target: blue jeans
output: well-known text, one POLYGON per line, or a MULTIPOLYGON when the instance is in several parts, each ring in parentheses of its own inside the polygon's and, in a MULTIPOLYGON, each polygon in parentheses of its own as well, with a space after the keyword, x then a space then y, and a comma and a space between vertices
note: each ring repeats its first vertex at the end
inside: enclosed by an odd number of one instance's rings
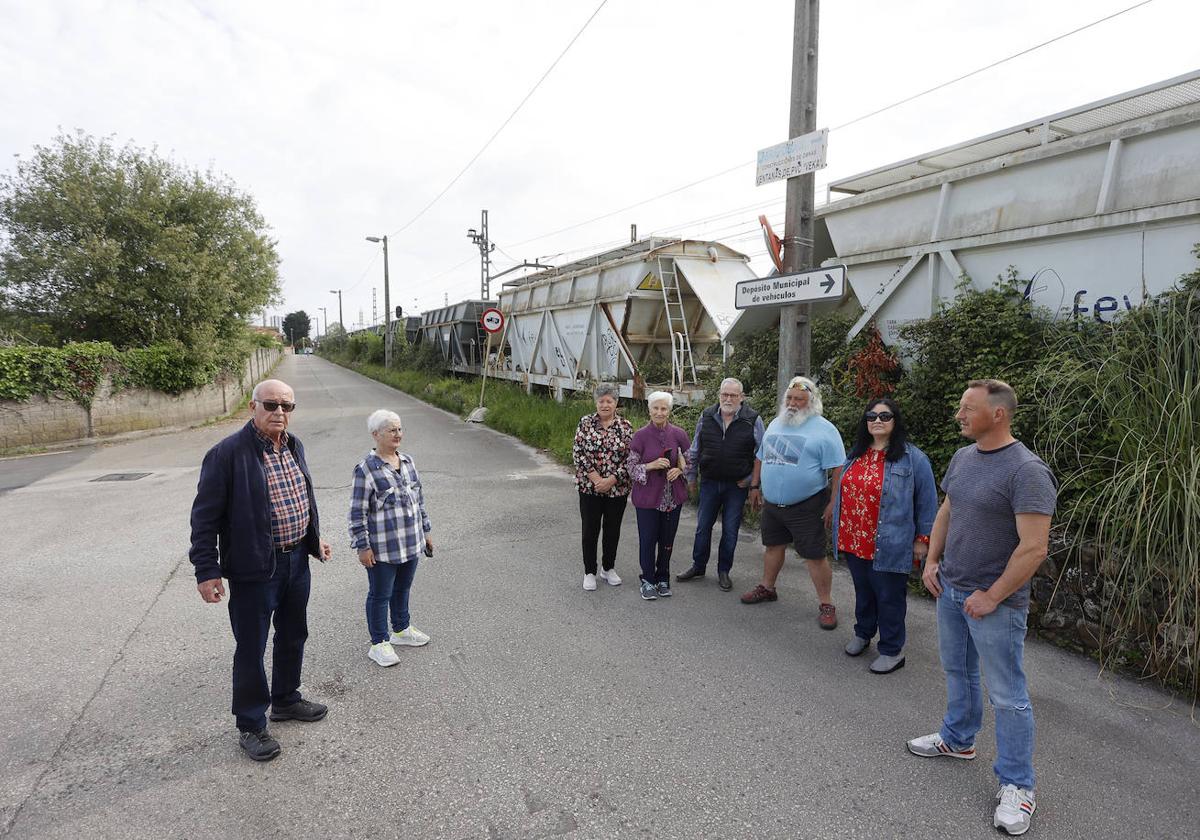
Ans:
POLYGON ((369 588, 365 604, 367 623, 372 645, 386 641, 390 638, 388 630, 388 612, 390 607, 392 627, 396 632, 403 632, 410 624, 409 596, 418 561, 414 559, 402 564, 377 562, 367 569, 369 588))
POLYGON ((698 520, 694 540, 692 566, 703 572, 710 557, 712 529, 720 512, 722 533, 718 548, 718 573, 727 573, 731 570, 744 508, 750 489, 738 487, 736 482, 726 481, 706 480, 702 477, 700 483, 698 520))
POLYGON ((669 582, 670 577, 669 566, 673 548, 673 542, 678 526, 682 508, 677 507, 668 513, 652 509, 635 508, 639 533, 639 556, 641 571, 640 579, 654 583, 669 582))
POLYGON ((306 613, 311 583, 309 563, 305 548, 302 543, 289 553, 275 552, 275 566, 271 580, 259 582, 229 581, 228 611, 235 642, 232 709, 238 730, 257 732, 267 727, 267 705, 279 707, 290 705, 301 700, 300 687, 304 647, 308 635, 306 613), (269 688, 264 663, 265 648, 273 618, 274 624, 272 675, 269 688))
POLYGON ((879 632, 878 650, 881 655, 896 656, 901 655, 906 639, 907 575, 894 572, 880 571, 875 568, 873 563, 846 552, 840 552, 850 571, 855 586, 855 636, 869 641, 879 632))
POLYGON ((1026 628, 1027 609, 1015 609, 1001 604, 990 614, 980 619, 968 618, 962 607, 970 593, 947 586, 943 580, 943 593, 937 600, 938 635, 940 656, 947 683, 947 710, 940 732, 942 738, 950 747, 963 748, 971 746, 982 723, 982 697, 980 685, 980 664, 983 668, 990 701, 995 711, 997 752, 993 769, 1001 785, 1009 784, 1032 790, 1035 786, 1033 759, 1035 729, 1033 712, 1023 671, 1023 651, 1026 628))

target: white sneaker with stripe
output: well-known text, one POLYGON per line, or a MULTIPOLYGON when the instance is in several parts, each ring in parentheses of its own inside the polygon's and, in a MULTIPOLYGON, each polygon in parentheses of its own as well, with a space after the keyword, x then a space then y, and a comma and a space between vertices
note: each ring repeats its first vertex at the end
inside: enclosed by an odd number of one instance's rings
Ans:
POLYGON ((1032 816, 1036 808, 1034 792, 1011 784, 1006 784, 1001 787, 996 796, 999 801, 994 813, 994 827, 1002 829, 1010 835, 1022 835, 1029 829, 1032 816))
POLYGON ((910 740, 906 743, 909 751, 915 755, 926 757, 933 757, 944 756, 968 760, 973 760, 976 756, 976 749, 972 746, 961 749, 954 749, 944 742, 939 733, 935 733, 910 740))

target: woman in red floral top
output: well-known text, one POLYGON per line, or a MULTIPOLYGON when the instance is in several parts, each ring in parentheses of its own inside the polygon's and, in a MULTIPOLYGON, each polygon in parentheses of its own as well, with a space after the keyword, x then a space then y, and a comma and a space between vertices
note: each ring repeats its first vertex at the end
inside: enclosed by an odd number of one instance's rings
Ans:
POLYGON ((856 598, 854 638, 844 648, 851 657, 864 653, 877 630, 879 655, 870 666, 872 673, 888 674, 904 666, 905 621, 908 574, 925 556, 938 503, 933 474, 928 458, 908 441, 900 409, 891 399, 883 398, 870 402, 858 423, 855 440, 843 470, 834 509, 834 554, 845 560, 854 580, 856 598))
POLYGON ((616 413, 618 390, 613 384, 601 383, 593 390, 597 412, 584 416, 580 421, 574 438, 573 455, 582 524, 582 544, 584 567, 583 589, 589 591, 596 590, 597 566, 597 540, 602 532, 602 568, 598 575, 612 586, 620 585, 622 581, 614 569, 622 519, 631 488, 631 481, 627 467, 630 441, 634 433, 631 424, 616 413))

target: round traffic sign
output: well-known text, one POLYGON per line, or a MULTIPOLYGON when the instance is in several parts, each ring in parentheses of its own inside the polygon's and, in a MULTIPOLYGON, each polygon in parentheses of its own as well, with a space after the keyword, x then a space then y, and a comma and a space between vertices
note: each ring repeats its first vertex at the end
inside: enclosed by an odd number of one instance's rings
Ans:
POLYGON ((480 322, 484 330, 490 333, 497 333, 504 327, 504 315, 498 308, 489 308, 482 313, 480 322))

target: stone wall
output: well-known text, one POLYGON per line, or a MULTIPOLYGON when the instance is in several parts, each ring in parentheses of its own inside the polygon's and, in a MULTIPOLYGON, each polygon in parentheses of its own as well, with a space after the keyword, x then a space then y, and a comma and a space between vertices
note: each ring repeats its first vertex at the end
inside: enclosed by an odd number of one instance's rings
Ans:
POLYGON ((112 393, 108 379, 100 385, 89 410, 68 399, 36 396, 25 402, 0 401, 0 450, 106 437, 133 431, 194 424, 227 414, 254 384, 264 378, 279 360, 282 350, 258 348, 248 360, 240 377, 222 377, 212 384, 177 395, 139 389, 130 389, 112 393))

